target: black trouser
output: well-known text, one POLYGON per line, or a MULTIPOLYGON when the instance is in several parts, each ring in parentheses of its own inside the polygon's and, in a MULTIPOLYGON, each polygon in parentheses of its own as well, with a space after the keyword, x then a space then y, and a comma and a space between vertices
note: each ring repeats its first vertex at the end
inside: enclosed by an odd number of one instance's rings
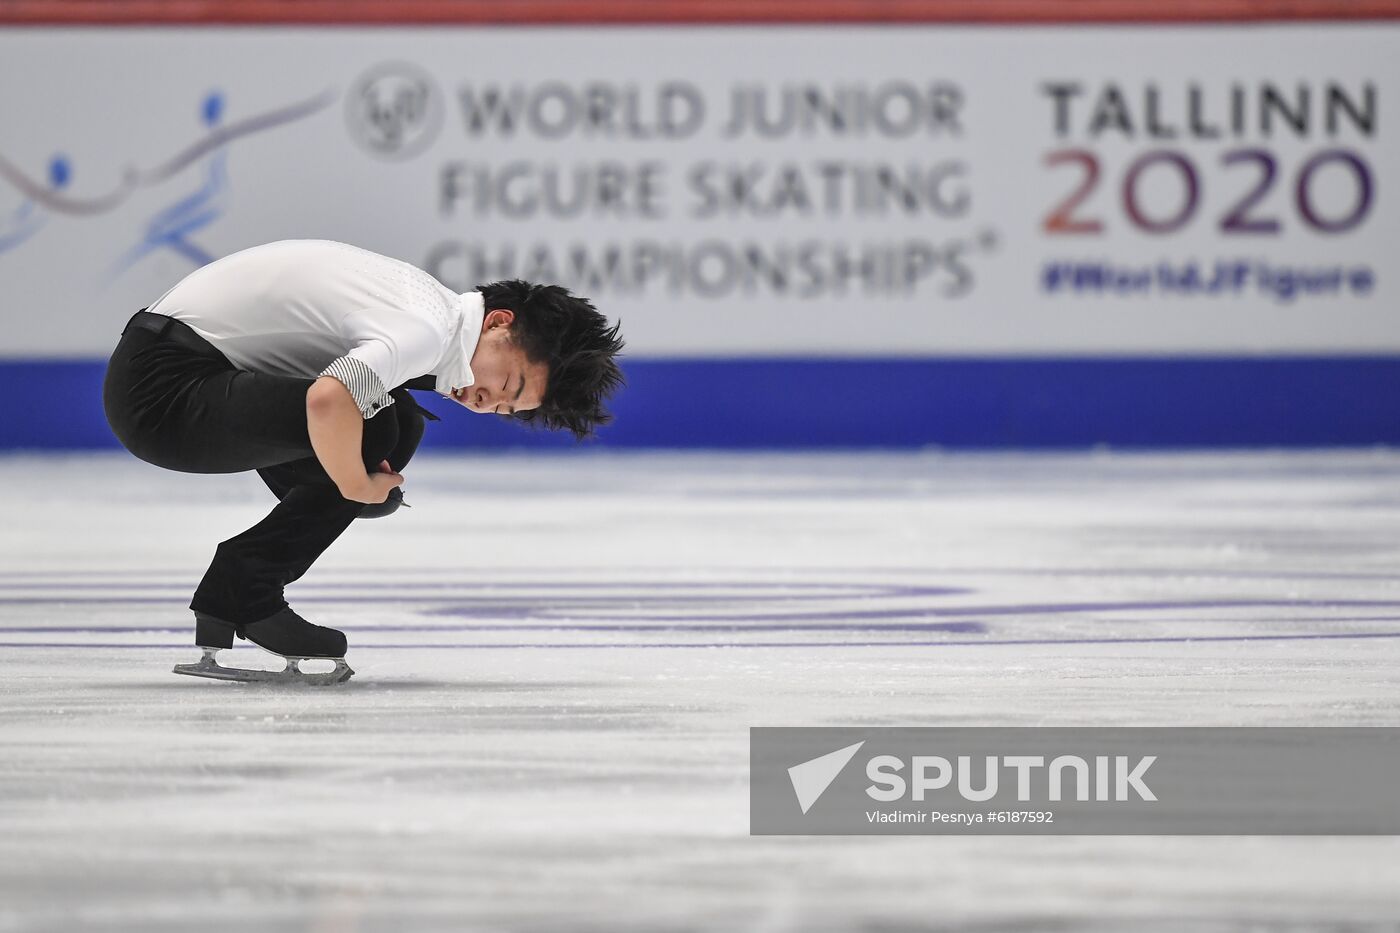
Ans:
MULTIPOLYGON (((286 606, 283 587, 301 577, 326 548, 369 506, 343 498, 313 452, 308 433, 305 396, 314 378, 267 375, 238 370, 216 349, 186 325, 165 316, 139 312, 128 324, 109 363, 104 385, 104 406, 111 429, 126 448, 141 459, 170 470, 195 473, 226 473, 256 470, 280 501, 260 523, 217 546, 213 561, 193 597, 191 608, 240 625, 268 617, 286 606)), ((416 449, 423 434, 423 412, 402 387, 391 392, 396 402, 365 421, 362 454, 368 473, 385 460, 401 472, 416 449)))

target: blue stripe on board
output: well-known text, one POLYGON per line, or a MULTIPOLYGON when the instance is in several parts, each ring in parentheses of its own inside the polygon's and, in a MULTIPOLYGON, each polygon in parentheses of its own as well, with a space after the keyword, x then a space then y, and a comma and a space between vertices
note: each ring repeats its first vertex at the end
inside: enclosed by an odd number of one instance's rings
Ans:
MULTIPOLYGON (((602 433, 602 447, 746 448, 887 447, 1070 448, 1104 444, 1126 447, 1326 446, 1400 443, 1400 357, 1278 357, 1274 358, 870 359, 629 359, 624 364, 630 385, 616 401, 617 423, 602 433)), ((102 361, 0 361, 0 449, 84 449, 116 447, 101 411, 102 361)), ((573 441, 478 415, 421 392, 419 398, 445 418, 428 426, 424 448, 569 448, 573 441)))

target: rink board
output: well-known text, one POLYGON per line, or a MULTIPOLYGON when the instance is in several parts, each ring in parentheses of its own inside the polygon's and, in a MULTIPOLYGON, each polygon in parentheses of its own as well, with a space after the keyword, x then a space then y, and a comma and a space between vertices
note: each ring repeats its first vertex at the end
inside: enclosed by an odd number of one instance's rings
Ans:
MULTIPOLYGON (((1390 267, 1400 224, 1395 182, 1400 22, 1003 25, 981 24, 482 27, 478 26, 0 29, 0 101, 11 129, 0 142, 0 281, 8 300, 0 388, 70 405, 72 378, 89 387, 97 375, 61 360, 96 362, 109 353, 122 320, 204 262, 260 242, 291 237, 338 238, 415 263, 456 289, 514 275, 570 285, 624 325, 631 385, 605 443, 623 446, 865 446, 1299 445, 1400 443, 1400 299, 1390 267)), ((54 427, 33 410, 0 415, 0 448, 104 446, 108 432, 90 406, 54 427)), ((429 445, 494 446, 542 442, 485 425, 442 426, 429 445)))
MULTIPOLYGON (((1346 446, 1400 443, 1400 357, 1351 358, 1125 359, 628 360, 623 364, 629 384, 615 403, 616 423, 603 430, 595 444, 609 447, 748 448, 891 447, 1069 447, 1105 444, 1127 447, 1346 446)), ((101 409, 102 364, 88 361, 0 362, 0 397, 25 400, 0 412, 0 449, 90 449, 116 446, 101 409)), ((573 441, 475 415, 423 392, 417 395, 443 418, 427 426, 424 448, 572 448, 573 441)))

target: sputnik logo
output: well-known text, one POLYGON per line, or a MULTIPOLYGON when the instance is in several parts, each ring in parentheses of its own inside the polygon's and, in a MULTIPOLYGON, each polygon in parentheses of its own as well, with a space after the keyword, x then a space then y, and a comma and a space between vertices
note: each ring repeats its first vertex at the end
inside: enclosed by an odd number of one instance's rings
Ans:
POLYGON ((863 744, 862 741, 796 765, 787 770, 802 812, 804 816, 840 773, 863 744))

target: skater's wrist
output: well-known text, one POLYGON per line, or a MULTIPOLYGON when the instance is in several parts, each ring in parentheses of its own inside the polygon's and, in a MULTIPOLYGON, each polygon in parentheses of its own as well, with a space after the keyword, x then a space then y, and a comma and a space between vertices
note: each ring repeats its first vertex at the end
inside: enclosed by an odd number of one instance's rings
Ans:
POLYGON ((347 499, 367 504, 381 504, 386 501, 391 491, 404 481, 398 473, 382 473, 366 474, 364 482, 349 489, 341 487, 341 496, 347 499))
POLYGON ((338 484, 338 489, 342 497, 348 500, 365 503, 370 503, 372 499, 373 488, 369 477, 367 473, 362 482, 350 484, 338 484))

